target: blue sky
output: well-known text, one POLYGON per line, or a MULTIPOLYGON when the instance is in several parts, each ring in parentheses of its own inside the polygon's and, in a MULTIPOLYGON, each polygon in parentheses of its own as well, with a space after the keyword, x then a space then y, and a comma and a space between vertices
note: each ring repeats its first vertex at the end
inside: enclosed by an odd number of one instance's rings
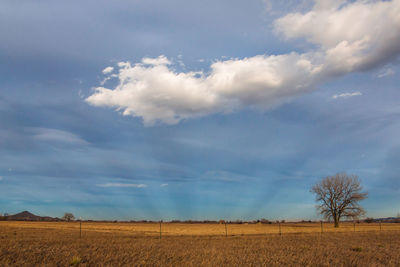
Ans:
POLYGON ((313 196, 309 191, 311 186, 323 177, 341 172, 358 175, 370 197, 362 203, 370 217, 395 216, 400 212, 400 128, 399 85, 400 1, 271 1, 265 0, 231 1, 159 1, 7 1, 2 2, 0 15, 0 212, 16 213, 25 209, 40 215, 62 216, 64 212, 73 212, 76 217, 95 219, 287 219, 318 219, 313 196))

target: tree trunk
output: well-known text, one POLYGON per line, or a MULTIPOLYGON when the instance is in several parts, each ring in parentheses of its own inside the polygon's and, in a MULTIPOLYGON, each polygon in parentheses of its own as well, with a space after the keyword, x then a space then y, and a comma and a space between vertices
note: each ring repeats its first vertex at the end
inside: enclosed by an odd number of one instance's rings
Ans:
POLYGON ((339 218, 335 217, 334 220, 334 226, 335 228, 339 228, 339 218))

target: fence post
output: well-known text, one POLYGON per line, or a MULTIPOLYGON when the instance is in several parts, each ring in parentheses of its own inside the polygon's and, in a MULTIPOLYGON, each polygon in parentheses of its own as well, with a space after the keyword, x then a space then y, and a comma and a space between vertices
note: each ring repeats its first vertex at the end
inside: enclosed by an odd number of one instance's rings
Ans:
POLYGON ((227 237, 227 223, 225 221, 225 237, 227 237))
POLYGON ((354 220, 353 222, 354 232, 356 232, 356 224, 354 220))
POLYGON ((159 232, 159 239, 163 238, 162 237, 162 221, 160 221, 159 224, 160 231, 159 232))
POLYGON ((380 230, 381 232, 382 230, 382 228, 381 221, 379 222, 380 230))
POLYGON ((80 239, 82 236, 82 220, 80 220, 80 239))
POLYGON ((281 224, 282 223, 278 222, 279 226, 279 235, 283 234, 282 233, 281 230, 281 224))
POLYGON ((320 222, 321 228, 321 233, 323 233, 323 222, 322 221, 320 222))

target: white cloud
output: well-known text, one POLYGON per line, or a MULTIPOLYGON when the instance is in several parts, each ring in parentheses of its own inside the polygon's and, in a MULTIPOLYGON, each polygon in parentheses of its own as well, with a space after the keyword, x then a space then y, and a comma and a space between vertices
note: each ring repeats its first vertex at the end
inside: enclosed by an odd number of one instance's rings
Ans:
POLYGON ((386 66, 388 67, 383 68, 378 74, 377 76, 380 78, 381 78, 395 74, 395 70, 393 68, 386 66))
POLYGON ((114 67, 108 66, 110 67, 105 67, 107 68, 103 69, 102 73, 103 71, 103 74, 107 74, 111 73, 114 69, 114 67))
MULTIPOLYGON (((142 63, 146 65, 151 65, 155 66, 162 65, 168 65, 173 64, 163 55, 162 55, 157 58, 144 58, 142 59, 142 63)), ((125 66, 127 66, 126 64, 125 66)))
POLYGON ((129 188, 144 188, 148 186, 144 184, 140 184, 124 183, 105 183, 103 184, 98 184, 95 186, 102 187, 112 187, 129 188))
POLYGON ((79 145, 85 145, 89 144, 88 142, 76 135, 72 133, 65 131, 55 129, 43 128, 34 128, 30 130, 34 133, 33 137, 38 140, 50 142, 58 142, 74 144, 79 145))
POLYGON ((343 74, 354 71, 361 71, 375 67, 391 59, 400 52, 400 5, 400 0, 386 1, 364 1, 360 0, 353 3, 345 1, 323 0, 317 2, 312 10, 304 14, 298 13, 289 14, 277 20, 275 23, 277 31, 281 33, 288 38, 305 38, 311 43, 318 45, 326 55, 325 65, 333 71, 336 69, 337 74, 343 74))
POLYGON ((347 98, 355 96, 360 96, 363 94, 360 92, 354 92, 352 93, 347 93, 337 94, 332 96, 333 99, 342 98, 347 98))
POLYGON ((85 96, 82 91, 81 88, 78 92, 78 96, 82 99, 86 97, 85 96))
POLYGON ((180 53, 177 58, 177 61, 181 67, 185 69, 185 65, 183 61, 183 57, 180 53))
POLYGON ((175 72, 170 61, 163 55, 157 58, 144 58, 141 63, 132 65, 128 62, 118 62, 119 71, 115 75, 119 80, 119 85, 112 89, 101 87, 95 88, 93 94, 85 100, 92 105, 115 108, 123 114, 142 118, 146 126, 158 123, 175 124, 182 120, 203 116, 214 113, 228 113, 247 107, 262 109, 269 109, 302 94, 315 90, 321 84, 340 76, 353 72, 363 71, 380 66, 396 58, 400 52, 400 0, 386 1, 365 1, 361 0, 354 2, 327 0, 316 1, 313 8, 305 13, 291 13, 275 21, 275 29, 287 39, 296 38, 304 38, 317 48, 306 53, 293 52, 281 55, 261 55, 248 58, 223 60, 212 63, 209 74, 202 72, 175 72))
POLYGON ((165 183, 166 184, 161 184, 160 187, 167 187, 169 185, 165 183))
POLYGON ((123 115, 130 115, 142 117, 146 125, 151 125, 158 121, 171 124, 177 123, 181 119, 194 117, 208 114, 210 110, 214 110, 219 106, 216 95, 208 89, 202 80, 195 77, 196 73, 175 73, 167 67, 168 61, 162 59, 153 61, 147 58, 143 62, 132 66, 128 63, 119 63, 120 68, 118 77, 121 83, 113 90, 102 87, 95 88, 95 93, 86 99, 90 104, 98 106, 106 106, 115 107, 119 110, 123 110, 123 115))

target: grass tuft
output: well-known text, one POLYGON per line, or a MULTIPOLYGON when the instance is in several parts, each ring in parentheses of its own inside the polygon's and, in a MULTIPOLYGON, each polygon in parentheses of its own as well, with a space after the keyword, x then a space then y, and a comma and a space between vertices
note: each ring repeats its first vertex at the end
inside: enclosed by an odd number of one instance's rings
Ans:
POLYGON ((80 262, 81 264, 82 259, 78 256, 73 256, 73 257, 70 263, 70 266, 79 266, 80 262))

